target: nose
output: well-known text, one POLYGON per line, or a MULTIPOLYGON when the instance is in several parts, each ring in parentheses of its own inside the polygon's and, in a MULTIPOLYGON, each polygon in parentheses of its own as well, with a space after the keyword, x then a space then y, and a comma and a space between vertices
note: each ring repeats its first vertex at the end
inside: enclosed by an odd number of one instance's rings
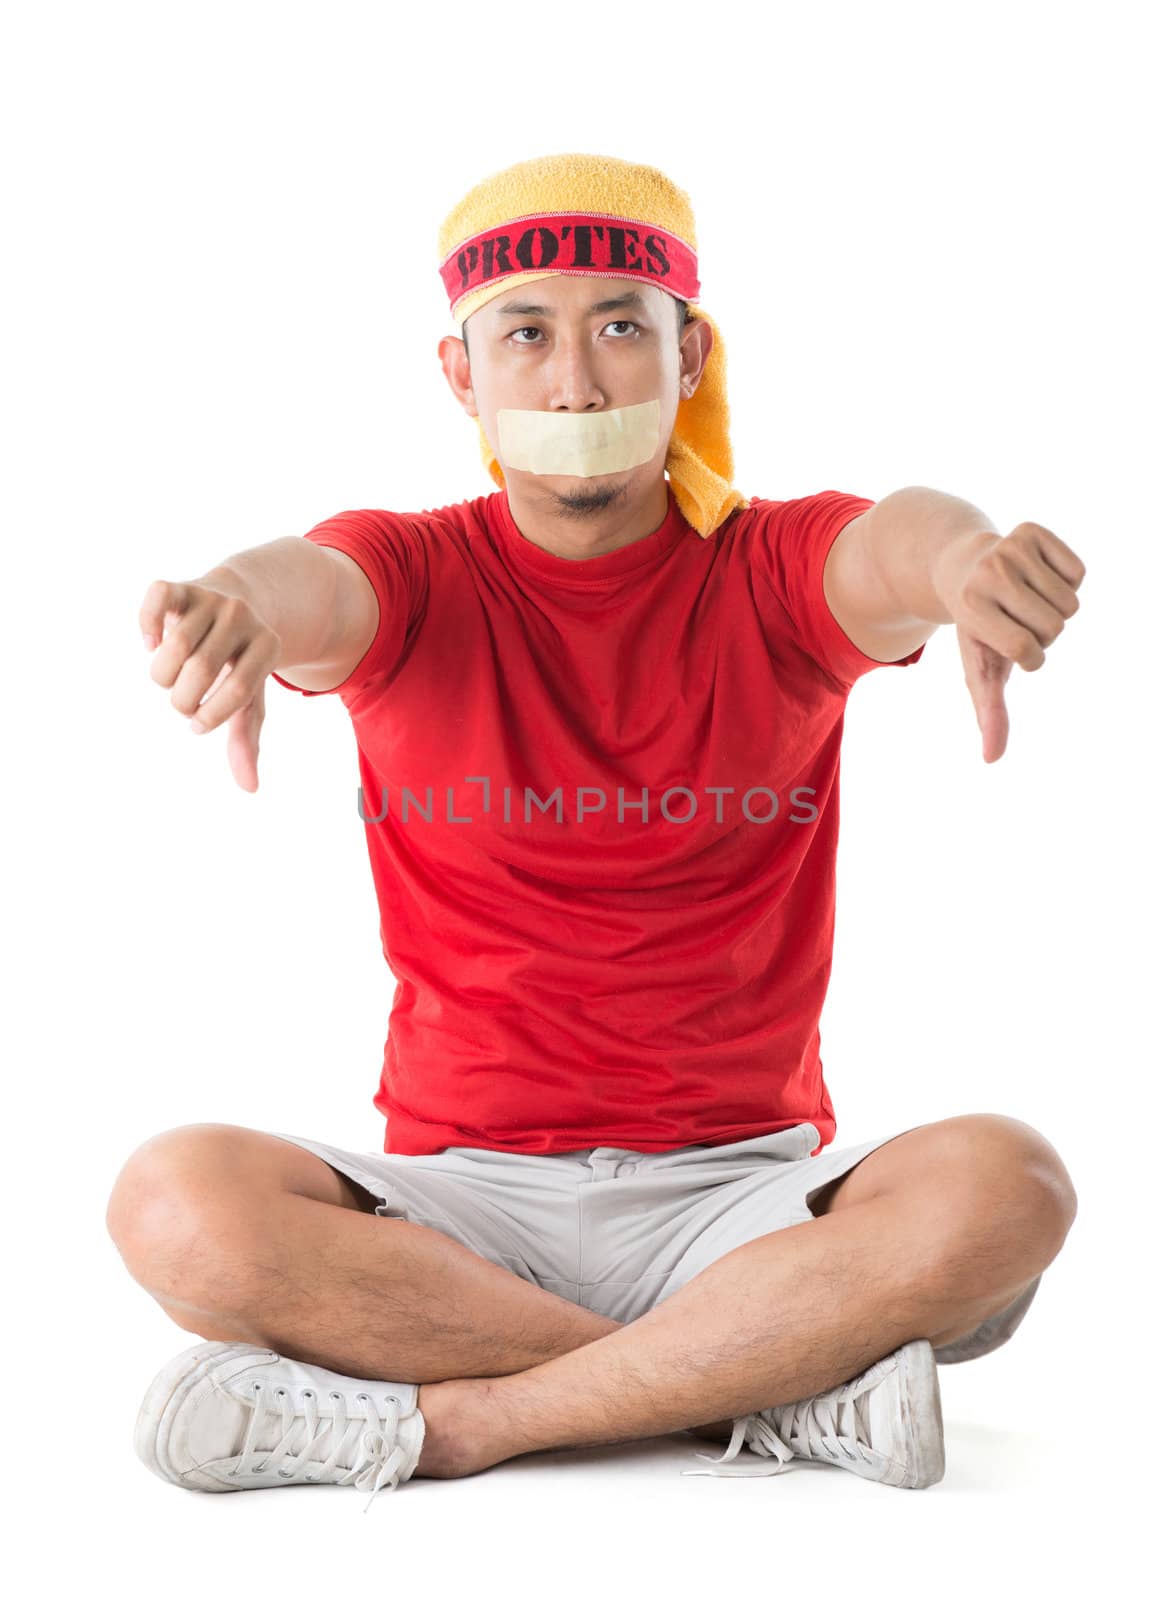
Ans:
POLYGON ((589 335, 585 333, 579 338, 567 337, 560 341, 551 364, 552 378, 552 391, 549 397, 549 409, 585 412, 604 409, 608 398, 597 376, 589 335))

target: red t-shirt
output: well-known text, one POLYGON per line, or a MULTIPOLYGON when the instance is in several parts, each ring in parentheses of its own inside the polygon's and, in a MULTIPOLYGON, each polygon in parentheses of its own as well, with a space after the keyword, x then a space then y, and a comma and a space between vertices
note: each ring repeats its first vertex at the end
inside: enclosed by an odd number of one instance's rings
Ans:
POLYGON ((384 1150, 414 1155, 465 1145, 542 1154, 605 1145, 652 1153, 694 1143, 717 1145, 812 1121, 829 1144, 837 1125, 822 1074, 818 1026, 832 963, 839 754, 848 688, 876 665, 840 629, 822 595, 823 564, 836 533, 874 502, 832 490, 787 502, 754 498, 704 541, 684 519, 666 479, 670 509, 656 531, 614 552, 575 562, 551 554, 518 532, 504 491, 417 514, 352 509, 320 523, 304 536, 348 553, 368 575, 381 606, 377 636, 338 692, 355 727, 367 842, 380 910, 383 953, 397 981, 375 1105, 387 1120, 384 1150))

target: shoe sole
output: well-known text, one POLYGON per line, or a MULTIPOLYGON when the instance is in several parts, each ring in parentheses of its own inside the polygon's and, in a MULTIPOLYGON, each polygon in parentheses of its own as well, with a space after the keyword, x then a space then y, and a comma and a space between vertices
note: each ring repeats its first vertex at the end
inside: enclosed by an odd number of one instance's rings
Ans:
POLYGON ((200 1383, 211 1368, 220 1364, 228 1353, 243 1354, 258 1347, 242 1342, 206 1341, 177 1355, 162 1368, 152 1382, 140 1408, 134 1429, 134 1448, 142 1463, 164 1481, 187 1488, 205 1489, 214 1492, 235 1492, 231 1487, 205 1475, 197 1485, 169 1466, 168 1449, 173 1423, 189 1393, 200 1383))
POLYGON ((902 1347, 899 1356, 902 1378, 900 1394, 902 1422, 906 1444, 907 1469, 896 1485, 906 1488, 926 1488, 941 1480, 945 1471, 944 1431, 939 1380, 932 1344, 928 1339, 917 1339, 902 1347))

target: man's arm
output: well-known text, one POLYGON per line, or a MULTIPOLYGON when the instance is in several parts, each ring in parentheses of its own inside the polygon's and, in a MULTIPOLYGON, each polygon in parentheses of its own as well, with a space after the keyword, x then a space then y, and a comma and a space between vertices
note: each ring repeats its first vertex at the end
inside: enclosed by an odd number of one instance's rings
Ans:
POLYGON ((886 662, 898 661, 924 643, 941 623, 953 620, 937 589, 953 563, 968 563, 971 557, 1001 540, 991 520, 972 503, 930 488, 914 486, 893 492, 846 525, 833 541, 822 575, 826 602, 841 627, 856 646, 871 658, 886 662))
POLYGON ((379 625, 379 606, 373 587, 359 564, 342 551, 292 535, 230 557, 197 581, 247 600, 281 639, 283 649, 273 668, 295 687, 327 692, 343 682, 369 649, 379 625))

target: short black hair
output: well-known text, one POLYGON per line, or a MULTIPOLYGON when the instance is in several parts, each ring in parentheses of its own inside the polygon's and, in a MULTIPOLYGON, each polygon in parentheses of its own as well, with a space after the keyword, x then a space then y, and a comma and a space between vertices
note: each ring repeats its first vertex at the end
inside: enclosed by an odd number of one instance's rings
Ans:
MULTIPOLYGON (((677 311, 678 329, 679 340, 684 327, 697 320, 687 303, 677 298, 675 302, 677 311)), ((461 336, 469 361, 469 346, 467 338, 467 322, 465 319, 461 325, 461 336)))

